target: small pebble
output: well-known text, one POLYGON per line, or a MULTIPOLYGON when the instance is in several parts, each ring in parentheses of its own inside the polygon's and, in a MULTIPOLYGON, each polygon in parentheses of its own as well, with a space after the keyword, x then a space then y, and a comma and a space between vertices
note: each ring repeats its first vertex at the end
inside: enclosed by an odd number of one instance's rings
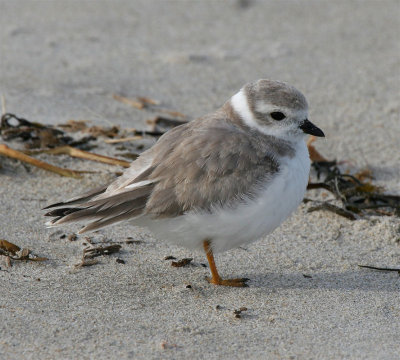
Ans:
POLYGON ((68 240, 71 241, 76 241, 77 239, 77 235, 75 234, 72 234, 68 235, 68 240))

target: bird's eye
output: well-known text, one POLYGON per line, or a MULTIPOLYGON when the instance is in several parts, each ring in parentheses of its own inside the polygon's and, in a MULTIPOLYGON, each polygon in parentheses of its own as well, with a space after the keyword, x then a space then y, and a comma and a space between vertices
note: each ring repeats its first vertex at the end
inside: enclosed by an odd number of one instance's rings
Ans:
POLYGON ((285 115, 281 112, 273 112, 269 115, 275 120, 278 120, 279 121, 284 119, 285 117, 285 115))

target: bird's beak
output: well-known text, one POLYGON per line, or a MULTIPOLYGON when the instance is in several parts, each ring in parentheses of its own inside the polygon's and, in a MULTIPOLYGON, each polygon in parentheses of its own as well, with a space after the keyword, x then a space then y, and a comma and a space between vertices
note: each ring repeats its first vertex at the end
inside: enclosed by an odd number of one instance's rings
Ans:
POLYGON ((322 130, 316 126, 311 122, 307 119, 305 119, 299 127, 303 130, 304 133, 319 137, 325 137, 325 136, 322 130))

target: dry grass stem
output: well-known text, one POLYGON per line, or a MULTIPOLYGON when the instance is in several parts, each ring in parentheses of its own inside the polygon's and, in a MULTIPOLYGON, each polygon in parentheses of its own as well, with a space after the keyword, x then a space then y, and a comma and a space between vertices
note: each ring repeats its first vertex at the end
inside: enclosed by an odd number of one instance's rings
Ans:
POLYGON ((133 137, 128 137, 116 139, 110 139, 104 140, 104 142, 110 144, 114 144, 118 143, 134 141, 139 140, 144 138, 141 136, 131 136, 133 137))
POLYGON ((78 178, 82 178, 82 173, 88 173, 88 171, 80 171, 61 168, 42 161, 38 160, 27 155, 22 152, 10 148, 4 144, 0 144, 0 155, 12 158, 32 165, 47 171, 53 172, 59 175, 67 177, 78 178))
POLYGON ((133 99, 127 98, 123 96, 115 94, 113 94, 113 99, 141 110, 142 109, 145 107, 145 103, 142 101, 138 101, 133 99))
POLYGON ((130 167, 130 162, 114 158, 93 153, 85 151, 69 146, 62 146, 52 149, 41 150, 35 151, 24 151, 25 153, 32 154, 44 153, 48 154, 57 155, 68 155, 72 157, 104 163, 112 165, 118 165, 124 167, 130 167))

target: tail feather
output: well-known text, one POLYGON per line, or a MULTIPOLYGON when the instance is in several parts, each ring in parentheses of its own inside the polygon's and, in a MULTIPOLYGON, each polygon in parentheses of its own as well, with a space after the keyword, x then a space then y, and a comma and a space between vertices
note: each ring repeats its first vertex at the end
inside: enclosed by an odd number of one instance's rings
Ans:
POLYGON ((132 209, 130 210, 125 212, 111 218, 106 218, 99 220, 94 221, 90 223, 80 230, 78 233, 81 234, 88 231, 92 231, 124 220, 133 219, 141 215, 142 213, 142 209, 132 209))
POLYGON ((97 229, 123 220, 132 219, 141 215, 146 206, 146 204, 154 185, 150 183, 135 189, 118 193, 113 195, 98 198, 99 195, 104 193, 104 188, 92 192, 65 202, 54 204, 46 208, 59 207, 46 213, 45 216, 55 217, 47 223, 50 226, 57 226, 64 223, 92 221, 79 231, 79 233, 97 229), (72 205, 71 207, 64 205, 72 205))
MULTIPOLYGON (((42 209, 44 210, 57 207, 68 205, 73 205, 82 203, 86 202, 86 201, 94 198, 99 195, 104 193, 106 191, 107 187, 108 186, 102 186, 95 189, 81 195, 73 198, 64 202, 60 202, 52 204, 42 209)), ((50 216, 46 214, 45 216, 50 216)))
MULTIPOLYGON (((74 212, 81 210, 81 208, 70 208, 66 207, 68 208, 63 208, 55 209, 46 213, 44 216, 59 217, 61 218, 74 212)), ((59 203, 62 204, 64 203, 59 203)))

